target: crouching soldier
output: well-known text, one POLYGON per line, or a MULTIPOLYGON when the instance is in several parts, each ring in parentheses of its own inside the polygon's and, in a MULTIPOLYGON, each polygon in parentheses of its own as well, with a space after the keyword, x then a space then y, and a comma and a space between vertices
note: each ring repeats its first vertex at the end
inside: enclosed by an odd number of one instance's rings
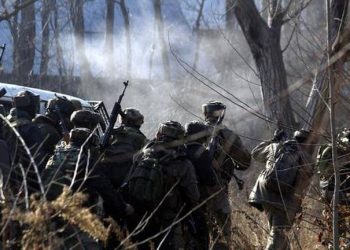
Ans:
POLYGON ((283 131, 277 131, 274 138, 268 141, 264 141, 252 150, 252 157, 257 161, 266 164, 265 169, 261 172, 249 197, 249 204, 264 212, 268 219, 269 227, 269 238, 265 250, 278 250, 289 249, 288 239, 286 234, 291 228, 297 213, 301 212, 301 205, 309 186, 313 172, 313 166, 311 156, 305 150, 309 132, 302 130, 294 132, 293 140, 283 142, 285 135, 283 131))

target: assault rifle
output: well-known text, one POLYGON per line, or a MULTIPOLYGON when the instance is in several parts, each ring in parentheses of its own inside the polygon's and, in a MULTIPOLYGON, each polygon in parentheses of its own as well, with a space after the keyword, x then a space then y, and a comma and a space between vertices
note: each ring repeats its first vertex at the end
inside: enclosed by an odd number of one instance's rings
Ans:
POLYGON ((120 105, 125 93, 126 89, 128 86, 129 81, 125 81, 127 82, 123 82, 124 86, 123 92, 122 93, 119 97, 117 102, 114 104, 109 120, 108 125, 104 134, 100 145, 101 149, 105 149, 107 146, 113 130, 115 123, 117 119, 118 114, 123 115, 123 114, 121 111, 121 105, 120 105))

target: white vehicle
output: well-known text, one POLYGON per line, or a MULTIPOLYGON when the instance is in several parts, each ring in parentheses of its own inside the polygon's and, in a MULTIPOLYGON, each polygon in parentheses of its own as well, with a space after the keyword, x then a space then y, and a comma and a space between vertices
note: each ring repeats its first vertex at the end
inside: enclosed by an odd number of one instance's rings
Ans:
MULTIPOLYGON (((13 84, 3 83, 0 82, 0 89, 4 88, 6 90, 6 94, 0 98, 0 104, 4 105, 6 111, 8 112, 12 107, 12 102, 13 98, 18 92, 27 90, 35 94, 40 96, 40 113, 43 114, 45 113, 46 107, 48 100, 53 98, 56 96, 65 97, 69 100, 77 100, 81 102, 82 108, 94 111, 99 113, 102 117, 102 121, 100 124, 102 130, 104 131, 108 123, 109 117, 105 107, 102 101, 90 101, 84 100, 80 98, 64 94, 56 92, 50 91, 34 88, 23 86, 13 84)), ((103 131, 98 131, 101 132, 103 131)))

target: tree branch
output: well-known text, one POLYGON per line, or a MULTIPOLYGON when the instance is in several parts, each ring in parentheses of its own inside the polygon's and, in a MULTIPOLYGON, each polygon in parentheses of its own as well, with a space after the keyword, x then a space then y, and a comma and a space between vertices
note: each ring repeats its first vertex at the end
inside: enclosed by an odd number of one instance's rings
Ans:
POLYGON ((0 14, 0 22, 6 20, 7 20, 14 16, 18 14, 18 12, 36 2, 38 0, 28 0, 23 3, 18 5, 16 5, 14 6, 14 10, 12 12, 8 12, 6 8, 3 13, 0 14))
MULTIPOLYGON (((285 19, 281 22, 284 24, 297 17, 305 8, 309 6, 309 4, 314 0, 308 0, 305 4, 301 3, 300 7, 297 9, 292 13, 287 16, 289 17, 285 19)), ((284 12, 285 12, 283 16, 287 15, 289 8, 290 7, 286 8, 284 12)))

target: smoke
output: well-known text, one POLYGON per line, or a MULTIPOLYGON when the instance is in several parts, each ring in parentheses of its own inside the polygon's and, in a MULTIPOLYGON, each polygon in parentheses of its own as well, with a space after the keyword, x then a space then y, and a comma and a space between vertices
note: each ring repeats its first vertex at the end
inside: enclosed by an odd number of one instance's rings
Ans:
MULTIPOLYGON (((164 1, 162 7, 164 22, 164 31, 163 35, 170 64, 171 81, 165 81, 162 45, 159 41, 159 35, 152 5, 152 1, 128 1, 129 14, 131 29, 132 68, 129 87, 122 103, 122 107, 133 107, 139 109, 145 117, 145 122, 142 129, 148 137, 152 138, 155 134, 159 123, 169 120, 176 120, 184 124, 192 120, 198 120, 201 116, 201 105, 211 100, 219 100, 227 104, 226 124, 240 135, 256 136, 252 132, 260 122, 255 116, 239 107, 232 102, 234 98, 229 94, 213 85, 212 81, 236 96, 244 103, 248 103, 256 110, 260 109, 260 91, 257 78, 245 64, 244 60, 251 62, 250 53, 242 36, 238 31, 234 37, 223 29, 224 23, 221 17, 224 12, 223 5, 218 5, 214 13, 213 6, 209 3, 204 12, 201 25, 202 29, 198 33, 193 31, 194 21, 197 13, 184 8, 178 1, 164 1), (219 94, 204 85, 201 81, 216 89, 219 94), (197 78, 199 72, 209 79, 200 77, 200 82, 197 78), (198 49, 198 61, 193 62, 198 49), (177 58, 184 61, 189 66, 184 66, 177 58), (239 56, 232 47, 241 52, 239 56), (228 44, 228 38, 234 45, 228 44)), ((105 50, 105 28, 104 5, 96 2, 92 1, 84 7, 89 10, 85 14, 87 34, 86 32, 85 52, 90 63, 93 75, 101 80, 98 86, 84 86, 89 98, 103 100, 109 110, 117 99, 122 89, 122 81, 127 80, 127 39, 121 12, 116 4, 114 41, 113 52, 105 50), (113 72, 109 72, 107 62, 109 55, 113 57, 113 72)), ((66 36, 60 41, 67 46, 72 46, 64 42, 73 39, 66 36)), ((77 61, 73 61, 74 68, 78 69, 77 61)), ((66 58, 72 57, 70 53, 66 58)))
MULTIPOLYGON (((227 105, 225 123, 240 135, 255 138, 268 137, 260 133, 262 126, 266 132, 270 125, 254 115, 255 112, 263 113, 259 81, 248 45, 237 24, 232 32, 225 30, 225 1, 205 0, 203 15, 200 19, 200 31, 195 30, 199 4, 198 1, 182 0, 162 0, 162 16, 164 20, 164 28, 162 36, 165 42, 166 55, 169 59, 171 80, 166 80, 164 69, 164 55, 158 32, 152 0, 132 0, 126 1, 130 22, 131 52, 131 71, 128 75, 128 62, 127 37, 123 15, 117 2, 115 6, 115 18, 113 36, 113 51, 106 51, 105 37, 106 24, 105 15, 106 6, 105 1, 85 1, 84 9, 85 21, 85 51, 93 76, 97 79, 97 83, 83 82, 84 95, 86 99, 103 100, 109 110, 117 99, 122 89, 122 82, 129 79, 130 85, 123 101, 123 107, 135 107, 145 115, 145 123, 142 129, 149 137, 153 137, 159 123, 171 119, 184 123, 201 117, 201 105, 210 100, 219 100, 227 105)), ((298 20, 294 20, 283 30, 282 47, 287 47, 285 59, 291 82, 310 72, 317 60, 310 64, 310 60, 304 60, 321 51, 314 48, 318 46, 316 32, 323 25, 318 18, 322 13, 313 16, 314 20, 307 14, 303 15, 294 33, 295 38, 290 40, 294 25, 298 20), (304 23, 316 23, 311 30, 304 23), (299 48, 304 47, 307 51, 299 48)), ((73 30, 70 21, 68 0, 59 0, 58 4, 60 41, 62 47, 65 70, 68 75, 79 75, 80 73, 74 42, 73 30)), ((56 46, 51 32, 50 59, 49 74, 58 74, 56 46)), ((5 53, 6 68, 11 68, 11 52, 5 53)), ((2 21, 0 29, 7 32, 6 38, 10 37, 7 25, 2 21)), ((36 58, 36 67, 33 71, 38 72, 40 53, 36 58)), ((296 93, 296 101, 302 98, 305 93, 296 93)), ((37 48, 40 48, 40 34, 37 34, 37 48)), ((40 12, 38 8, 38 29, 39 31, 40 12)), ((10 50, 12 42, 7 42, 10 50)), ((248 143, 257 144, 252 139, 248 143)))

